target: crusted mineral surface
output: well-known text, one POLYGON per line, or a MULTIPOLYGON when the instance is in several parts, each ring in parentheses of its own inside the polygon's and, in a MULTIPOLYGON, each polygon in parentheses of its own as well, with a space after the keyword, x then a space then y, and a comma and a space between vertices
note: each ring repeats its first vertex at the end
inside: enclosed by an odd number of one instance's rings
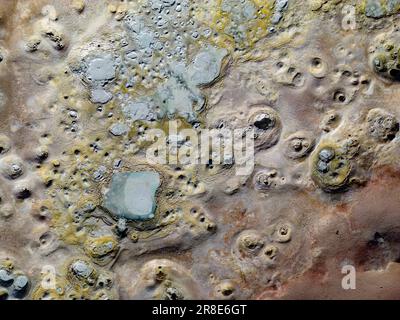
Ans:
POLYGON ((400 1, 390 0, 0 0, 0 299, 392 299, 400 297, 400 127, 400 1), (206 130, 218 140, 232 134, 234 155, 229 154, 229 138, 217 147, 196 136, 206 130), (252 152, 241 155, 243 138, 252 152))

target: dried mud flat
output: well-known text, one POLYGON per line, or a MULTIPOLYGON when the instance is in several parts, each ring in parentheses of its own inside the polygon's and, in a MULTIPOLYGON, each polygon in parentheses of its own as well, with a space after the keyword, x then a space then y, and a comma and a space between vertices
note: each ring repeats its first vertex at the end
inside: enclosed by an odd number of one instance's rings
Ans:
MULTIPOLYGON (((129 1, 97 0, 0 0, 0 299, 398 299, 400 295, 400 136, 399 132, 400 106, 400 1, 394 0, 261 0, 141 0, 129 1), (179 130, 254 128, 255 163, 252 172, 237 176, 235 158, 230 165, 215 163, 212 153, 206 165, 150 164, 146 156, 153 128, 168 133, 170 120, 175 120, 179 130), (343 266, 353 266, 356 271, 356 290, 342 288, 343 266)), ((177 149, 194 147, 178 134, 169 140, 177 149)))

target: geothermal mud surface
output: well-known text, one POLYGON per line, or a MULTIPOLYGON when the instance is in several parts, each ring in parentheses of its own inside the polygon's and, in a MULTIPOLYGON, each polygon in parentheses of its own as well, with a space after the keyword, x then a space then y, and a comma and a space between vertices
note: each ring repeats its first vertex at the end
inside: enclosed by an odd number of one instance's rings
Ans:
POLYGON ((0 299, 313 299, 400 298, 400 103, 400 0, 139 0, 131 1, 101 0, 0 0, 0 299), (179 130, 234 129, 254 130, 254 168, 238 176, 238 157, 219 165, 211 151, 206 163, 190 165, 172 161, 181 148, 189 152, 197 146, 179 130), (146 155, 154 140, 154 128, 167 135, 168 162, 151 163, 146 155), (356 271, 356 290, 342 289, 342 267, 353 266, 356 271), (176 124, 177 134, 170 134, 171 123, 176 124))

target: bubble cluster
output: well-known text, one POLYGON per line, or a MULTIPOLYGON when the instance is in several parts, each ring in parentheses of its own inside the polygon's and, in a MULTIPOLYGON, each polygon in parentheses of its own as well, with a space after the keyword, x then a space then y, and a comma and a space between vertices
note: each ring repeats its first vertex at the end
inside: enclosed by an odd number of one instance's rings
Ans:
POLYGON ((12 300, 23 299, 29 292, 31 287, 31 283, 28 277, 24 272, 19 270, 15 268, 13 261, 8 259, 3 261, 0 265, 0 300, 12 300))

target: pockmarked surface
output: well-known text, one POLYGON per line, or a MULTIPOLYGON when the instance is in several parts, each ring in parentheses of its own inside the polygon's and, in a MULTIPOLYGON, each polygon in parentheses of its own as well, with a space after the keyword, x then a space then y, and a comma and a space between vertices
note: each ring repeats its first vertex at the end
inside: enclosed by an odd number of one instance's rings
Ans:
POLYGON ((400 39, 400 0, 0 0, 0 299, 357 299, 362 298, 395 299, 400 297, 400 39))

